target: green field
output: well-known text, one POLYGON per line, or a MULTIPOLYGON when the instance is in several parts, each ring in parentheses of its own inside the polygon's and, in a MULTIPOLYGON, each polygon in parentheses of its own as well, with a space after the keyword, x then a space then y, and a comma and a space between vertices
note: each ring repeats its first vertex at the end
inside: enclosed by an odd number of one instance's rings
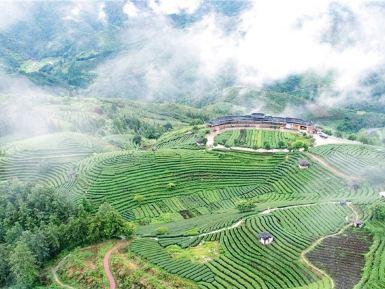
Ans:
POLYGON ((223 145, 229 147, 245 147, 258 149, 259 148, 265 148, 267 145, 269 148, 278 149, 289 148, 295 143, 301 142, 309 147, 312 143, 312 139, 299 133, 293 132, 279 131, 269 130, 247 129, 237 129, 223 132, 216 136, 215 140, 215 144, 223 145))
POLYGON ((79 162, 92 154, 116 150, 114 146, 102 140, 88 135, 77 133, 58 133, 54 134, 41 136, 22 141, 16 141, 8 144, 3 147, 3 156, 0 155, 0 181, 10 179, 16 177, 22 181, 33 182, 40 182, 51 185, 57 186, 71 179, 72 175, 76 173, 76 167, 79 162))
POLYGON ((299 262, 300 253, 316 238, 334 231, 345 222, 345 216, 349 214, 347 209, 336 205, 317 205, 301 208, 296 208, 279 211, 263 216, 251 216, 246 218, 244 223, 240 227, 196 238, 184 238, 167 239, 166 243, 149 240, 137 240, 131 245, 131 249, 136 253, 170 272, 195 281, 203 288, 295 288, 309 285, 318 281, 317 276, 299 262), (172 244, 178 244, 183 247, 193 246, 208 241, 220 241, 222 252, 219 257, 204 264, 197 264, 187 259, 174 259, 167 248, 172 244), (265 247, 258 242, 258 232, 269 231, 275 236, 275 241, 272 246, 265 247))
MULTIPOLYGON (((109 202, 125 219, 136 223, 136 233, 127 250, 116 253, 113 258, 112 267, 121 286, 131 286, 134 282, 145 282, 151 288, 178 288, 225 289, 229 288, 250 289, 258 288, 265 289, 332 289, 331 276, 340 276, 331 271, 330 276, 317 273, 305 263, 302 254, 320 238, 336 233, 356 218, 350 207, 338 204, 342 200, 349 201, 368 225, 364 231, 368 243, 359 256, 363 267, 343 271, 352 274, 358 289, 380 289, 385 279, 384 260, 385 248, 383 234, 374 232, 383 225, 370 223, 372 202, 380 202, 378 192, 385 190, 385 182, 364 172, 381 165, 385 159, 383 148, 365 145, 328 145, 313 147, 309 137, 297 133, 262 130, 234 130, 223 132, 216 137, 215 142, 230 147, 264 148, 268 142, 270 148, 290 148, 276 152, 242 152, 207 149, 203 143, 208 129, 203 125, 191 124, 178 113, 166 111, 158 115, 152 106, 137 112, 141 115, 140 122, 130 114, 118 114, 121 121, 114 125, 108 123, 95 127, 87 121, 95 116, 84 111, 84 107, 71 103, 68 108, 78 107, 78 113, 63 114, 66 121, 72 124, 72 118, 82 117, 88 125, 76 128, 81 132, 64 131, 13 141, 3 137, 0 158, 0 182, 17 178, 24 182, 49 186, 78 204, 88 201, 93 209, 109 202), (275 237, 271 245, 263 247, 257 236, 266 230, 275 237), (297 141, 310 146, 308 151, 290 150, 297 141), (246 200, 254 206, 248 211, 240 211, 238 205, 246 200), (298 162, 304 159, 310 163, 309 169, 301 169, 298 162), (103 131, 102 135, 88 133, 84 130, 103 131), (146 137, 155 132, 161 134, 155 138, 146 137), (142 138, 140 144, 133 141, 138 135, 142 138), (323 159, 329 167, 318 160, 314 156, 323 159), (356 186, 351 185, 352 178, 358 182, 356 186), (337 175, 331 168, 342 173, 337 175)), ((111 243, 106 243, 96 250, 77 249, 62 263, 58 273, 62 281, 77 288, 99 288, 107 285, 101 266, 102 258, 111 243)), ((311 260, 324 271, 331 270, 321 259, 331 251, 328 240, 315 248, 311 260)), ((103 103, 102 110, 110 105, 103 103)), ((346 236, 340 235, 342 242, 346 236)))
POLYGON ((155 152, 142 152, 138 151, 124 152, 114 152, 96 155, 83 161, 79 164, 79 172, 75 181, 64 186, 76 197, 86 196, 96 205, 106 201, 110 203, 130 220, 150 219, 154 222, 164 219, 169 221, 180 220, 182 216, 181 212, 186 210, 189 215, 196 216, 235 209, 236 203, 243 199, 251 199, 258 203, 264 203, 266 207, 270 204, 294 201, 301 202, 312 202, 320 200, 337 200, 341 198, 346 198, 359 200, 376 197, 372 188, 364 184, 357 192, 345 187, 345 182, 337 177, 320 165, 314 162, 310 168, 306 170, 299 169, 298 164, 299 159, 307 157, 301 153, 252 154, 242 153, 232 153, 196 150, 160 150, 155 152))
POLYGON ((2 0, 0 8, 0 289, 385 289, 385 36, 384 32, 385 0, 349 1, 307 1, 215 0, 53 0, 2 0))
POLYGON ((353 145, 344 144, 340 145, 326 145, 312 148, 310 151, 315 154, 322 156, 326 160, 334 166, 340 170, 348 174, 355 176, 360 176, 365 175, 365 172, 376 166, 382 166, 385 160, 385 149, 380 147, 369 146, 359 145, 353 145))

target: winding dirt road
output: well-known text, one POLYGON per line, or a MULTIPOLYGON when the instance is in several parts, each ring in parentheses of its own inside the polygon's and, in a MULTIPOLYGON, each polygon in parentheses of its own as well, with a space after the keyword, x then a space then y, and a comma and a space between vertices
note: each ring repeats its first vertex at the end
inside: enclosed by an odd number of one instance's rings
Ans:
MULTIPOLYGON (((224 231, 237 228, 238 227, 242 225, 247 217, 250 217, 248 216, 247 216, 240 219, 236 222, 229 226, 203 233, 197 235, 189 236, 189 238, 199 237, 203 237, 209 235, 215 234, 224 231)), ((279 207, 268 209, 265 210, 256 214, 257 215, 265 215, 275 211, 292 209, 295 208, 302 207, 306 207, 318 205, 317 203, 307 203, 309 204, 292 205, 283 207, 279 207)), ((156 241, 160 241, 158 240, 163 238, 161 237, 143 237, 141 238, 151 239, 156 241)), ((336 204, 340 202, 327 202, 331 204, 336 204)))
POLYGON ((107 252, 104 257, 103 262, 104 271, 105 271, 107 278, 109 282, 109 288, 112 289, 116 289, 116 282, 111 271, 110 264, 110 259, 112 254, 122 248, 126 246, 128 243, 125 239, 124 241, 120 241, 116 244, 109 250, 107 252))
POLYGON ((67 285, 61 282, 57 274, 57 272, 63 261, 64 262, 70 255, 70 254, 66 256, 56 265, 57 266, 51 268, 51 274, 54 282, 60 287, 68 289, 76 289, 76 288, 69 285, 67 285))
MULTIPOLYGON (((337 232, 329 235, 324 236, 318 239, 313 243, 305 250, 301 253, 300 257, 300 261, 305 265, 315 272, 317 275, 326 277, 330 281, 331 287, 333 289, 335 288, 335 284, 333 279, 323 270, 319 268, 314 265, 307 259, 306 255, 327 238, 336 236, 342 234, 345 230, 351 226, 351 222, 337 232)), ((124 247, 128 245, 128 241, 124 240, 123 241, 119 241, 110 249, 106 253, 103 260, 103 265, 106 276, 109 282, 109 289, 116 289, 117 285, 113 275, 111 271, 110 264, 110 260, 113 253, 124 247)), ((65 284, 61 282, 57 275, 58 269, 64 260, 71 255, 66 255, 55 267, 51 268, 51 272, 54 282, 58 285, 63 288, 70 289, 76 289, 76 288, 65 284)), ((227 227, 212 231, 200 234, 196 236, 192 236, 190 237, 205 236, 236 228, 242 225, 247 217, 242 218, 235 223, 227 227)), ((263 211, 258 213, 258 215, 265 215, 275 211, 284 210, 301 207, 305 207, 317 205, 316 203, 311 203, 307 204, 295 205, 290 206, 267 209, 263 211)), ((358 220, 359 216, 352 203, 348 203, 348 207, 352 210, 354 216, 354 220, 358 220)), ((339 202, 330 202, 328 203, 335 204, 339 202)), ((159 240, 159 238, 153 238, 151 239, 159 240)))

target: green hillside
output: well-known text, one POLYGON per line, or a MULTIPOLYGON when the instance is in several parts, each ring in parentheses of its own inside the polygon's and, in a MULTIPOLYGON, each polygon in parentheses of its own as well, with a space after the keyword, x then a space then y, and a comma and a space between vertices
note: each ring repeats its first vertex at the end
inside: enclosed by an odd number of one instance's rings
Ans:
POLYGON ((385 289, 385 71, 384 0, 366 1, 327 1, 177 0, 138 0, 56 1, 0 0, 0 289, 385 289))
MULTIPOLYGON (((42 100, 43 107, 55 111, 51 133, 35 136, 36 131, 14 134, 4 127, 1 139, 0 170, 0 183, 11 188, 18 182, 31 186, 34 193, 45 187, 79 208, 79 218, 91 223, 92 219, 81 214, 102 214, 102 210, 111 210, 124 219, 136 225, 135 235, 125 246, 128 250, 113 254, 117 263, 112 268, 121 287, 139 283, 146 288, 181 288, 179 284, 193 288, 297 288, 314 288, 331 289, 334 283, 342 283, 345 275, 351 276, 350 283, 361 289, 377 288, 385 274, 381 269, 375 275, 372 268, 383 268, 377 254, 384 254, 380 223, 373 221, 373 204, 382 205, 379 194, 385 187, 381 164, 385 157, 385 151, 380 147, 368 145, 336 144, 316 145, 310 136, 292 132, 268 130, 242 129, 225 131, 215 137, 214 144, 230 147, 281 149, 277 151, 257 152, 238 152, 217 146, 206 146, 209 131, 204 122, 219 115, 209 109, 199 109, 178 105, 148 103, 144 104, 130 101, 84 98, 54 99, 42 100), (360 264, 337 272, 333 262, 349 262, 354 259, 360 260, 360 264), (259 234, 266 231, 275 236, 272 244, 264 247, 259 241, 259 234), (367 223, 364 229, 346 230, 357 217, 367 223), (323 259, 331 250, 336 261, 327 262, 323 259), (304 159, 310 164, 305 170, 298 166, 304 159), (351 246, 336 246, 337 242, 348 243, 354 240, 351 246), (140 270, 137 266, 143 266, 159 271, 140 270), (134 279, 127 278, 131 273, 136 271, 134 279)), ((108 243, 110 247, 93 247, 92 255, 86 254, 81 250, 57 263, 56 275, 71 286, 87 287, 88 282, 96 287, 107 282, 103 274, 102 257, 112 245, 108 243), (94 264, 90 271, 84 267, 90 262, 94 264)), ((88 228, 81 240, 63 238, 60 248, 72 248, 70 244, 85 246, 94 244, 87 235, 95 232, 88 228)), ((39 231, 24 219, 21 224, 36 233, 46 231, 46 221, 42 221, 39 231)), ((18 222, 3 237, 5 243, 20 224, 18 222)), ((80 230, 82 225, 73 220, 63 222, 80 230)), ((59 223, 58 232, 69 234, 59 223)), ((6 121, 8 116, 2 115, 1 119, 6 121)))

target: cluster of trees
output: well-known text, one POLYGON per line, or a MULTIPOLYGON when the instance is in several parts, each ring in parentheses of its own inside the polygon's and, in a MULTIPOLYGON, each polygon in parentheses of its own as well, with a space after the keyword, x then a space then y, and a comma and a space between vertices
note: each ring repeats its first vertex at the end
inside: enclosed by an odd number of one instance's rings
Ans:
POLYGON ((373 219, 376 221, 385 222, 385 204, 383 203, 376 205, 373 210, 373 219))
POLYGON ((243 213, 248 212, 250 212, 254 210, 256 206, 255 203, 250 200, 244 200, 239 202, 238 202, 236 206, 239 212, 243 213))
POLYGON ((0 183, 0 287, 13 285, 17 288, 32 288, 40 283, 39 273, 45 262, 51 259, 61 251, 107 239, 123 237, 128 238, 133 234, 134 228, 133 224, 124 220, 122 216, 108 204, 104 203, 95 211, 85 199, 81 204, 77 205, 69 199, 50 188, 25 184, 16 180, 9 182, 0 183))
POLYGON ((113 119, 113 125, 112 123, 114 133, 126 133, 132 131, 134 131, 137 135, 142 136, 149 139, 156 139, 160 137, 164 133, 172 129, 172 123, 166 123, 162 125, 160 124, 151 123, 141 120, 137 117, 125 114, 122 114, 113 119))

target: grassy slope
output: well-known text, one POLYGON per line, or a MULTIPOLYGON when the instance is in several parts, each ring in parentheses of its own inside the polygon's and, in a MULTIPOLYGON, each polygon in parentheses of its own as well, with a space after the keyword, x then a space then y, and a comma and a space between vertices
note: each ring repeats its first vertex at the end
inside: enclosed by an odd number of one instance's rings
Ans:
MULTIPOLYGON (((171 275, 159 268, 155 267, 139 257, 134 255, 124 248, 113 254, 110 263, 112 272, 118 284, 119 288, 131 288, 131 286, 144 286, 149 289, 197 289, 197 286, 191 282, 171 275)), ((61 282, 79 289, 98 288, 107 288, 108 282, 105 276, 103 266, 103 259, 107 251, 113 247, 114 242, 106 242, 97 245, 72 251, 60 265, 58 269, 58 275, 61 282)))
MULTIPOLYGON (((201 288, 280 288, 315 286, 325 286, 324 281, 318 279, 298 262, 298 256, 311 242, 314 238, 336 230, 343 224, 346 213, 343 208, 321 205, 332 200, 347 199, 364 204, 377 197, 377 189, 364 182, 357 191, 347 187, 345 181, 337 177, 315 162, 306 170, 298 169, 298 159, 307 157, 299 153, 266 155, 260 154, 209 152, 197 149, 194 143, 199 134, 185 134, 193 128, 187 125, 199 112, 191 108, 187 118, 185 114, 188 108, 161 106, 158 113, 156 104, 141 109, 139 104, 123 102, 121 109, 138 108, 138 114, 149 122, 172 123, 175 129, 164 135, 156 143, 157 151, 143 151, 132 145, 132 132, 122 135, 112 135, 109 121, 94 127, 95 121, 106 118, 111 102, 75 99, 71 100, 59 100, 54 104, 60 113, 61 123, 72 129, 75 123, 88 124, 75 127, 77 131, 87 131, 98 136, 76 133, 61 133, 12 143, 5 146, 5 156, 0 157, 0 179, 6 179, 16 176, 26 180, 44 182, 59 187, 62 192, 75 197, 87 196, 96 204, 106 201, 110 202, 126 216, 137 221, 152 222, 147 226, 140 226, 138 232, 142 235, 154 235, 160 226, 168 227, 168 236, 160 241, 142 240, 133 243, 132 251, 162 268, 160 272, 166 271, 197 281, 201 288), (203 241, 214 241, 219 243, 222 251, 220 258, 206 264, 190 264, 183 260, 172 260, 164 248, 173 245, 191 250, 203 241), (236 213, 236 203, 243 199, 251 199, 260 209, 297 204, 319 203, 319 209, 292 209, 263 216, 252 213, 240 227, 201 237, 196 235, 230 226, 246 216, 236 213), (258 246, 256 235, 263 230, 270 230, 278 239, 270 249, 258 246), (179 211, 187 210, 194 218, 184 220, 179 211), (118 150, 111 143, 127 144, 127 151, 118 150), (277 272, 275 277, 269 274, 268 265, 277 272), (134 200, 135 195, 142 195, 145 199, 139 202, 134 200), (102 131, 107 135, 102 139, 97 133, 102 131), (75 177, 69 177, 68 173, 73 170, 75 177), (97 107, 102 107, 102 114, 98 113, 97 107), (176 270, 185 268, 184 272, 176 270)), ((358 175, 357 168, 371 166, 384 158, 383 153, 370 146, 333 146, 316 147, 311 151, 320 155, 346 173, 358 175)), ((376 256, 384 253, 385 249, 381 238, 376 238, 367 260, 365 275, 360 288, 369 288, 367 284, 381 284, 385 274, 376 268, 383 268, 383 262, 376 256)), ((162 279, 163 274, 154 273, 150 270, 142 273, 151 279, 162 279)), ((100 272, 89 275, 98 283, 100 272)), ((129 261, 119 254, 120 261, 127 265, 129 261)))

